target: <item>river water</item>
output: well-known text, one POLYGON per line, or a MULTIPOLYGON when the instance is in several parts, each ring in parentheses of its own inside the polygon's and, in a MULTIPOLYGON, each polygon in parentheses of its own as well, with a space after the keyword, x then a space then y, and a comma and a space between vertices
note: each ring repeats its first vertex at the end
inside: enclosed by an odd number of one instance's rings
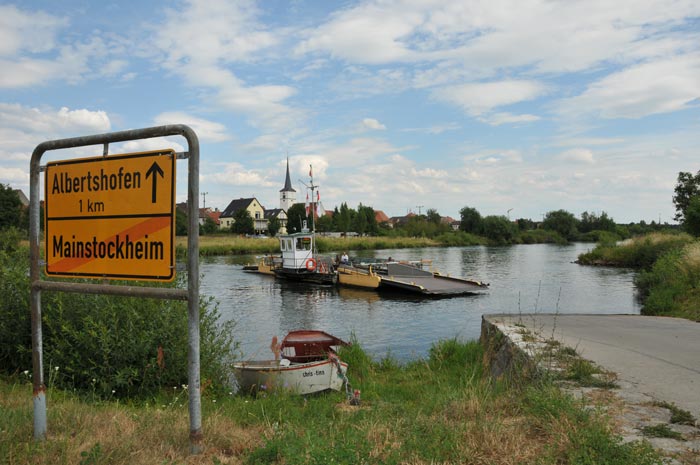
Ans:
POLYGON ((376 359, 389 355, 401 361, 425 357, 433 342, 456 337, 461 340, 478 339, 480 330, 481 316, 485 313, 586 313, 638 314, 640 310, 633 283, 634 272, 629 270, 580 266, 573 263, 579 254, 590 249, 592 244, 553 245, 539 244, 501 247, 464 247, 380 250, 357 252, 354 256, 410 260, 431 259, 436 271, 491 283, 488 295, 433 299, 379 294, 374 291, 313 286, 287 282, 270 276, 242 272, 242 264, 255 262, 254 256, 204 258, 200 266, 202 274, 201 293, 216 298, 223 319, 237 322, 234 337, 240 343, 244 358, 269 358, 271 336, 283 337, 288 331, 296 329, 321 329, 347 340, 353 333, 364 349, 376 359))

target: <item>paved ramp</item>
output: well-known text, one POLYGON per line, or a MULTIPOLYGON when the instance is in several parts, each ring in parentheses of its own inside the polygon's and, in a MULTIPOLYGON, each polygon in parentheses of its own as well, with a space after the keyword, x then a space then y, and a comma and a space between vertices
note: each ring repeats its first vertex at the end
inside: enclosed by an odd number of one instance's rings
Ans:
POLYGON ((617 374, 620 379, 630 382, 639 393, 649 395, 656 399, 674 403, 679 407, 692 413, 696 418, 700 418, 700 323, 682 319, 633 315, 524 314, 520 315, 485 315, 484 318, 492 323, 503 323, 509 325, 521 324, 545 338, 553 338, 570 347, 575 348, 580 355, 617 374))

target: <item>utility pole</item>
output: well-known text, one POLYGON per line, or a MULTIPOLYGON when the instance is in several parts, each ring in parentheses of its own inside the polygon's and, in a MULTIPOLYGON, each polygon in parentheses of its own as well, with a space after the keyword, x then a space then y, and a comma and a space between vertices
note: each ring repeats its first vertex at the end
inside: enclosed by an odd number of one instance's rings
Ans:
POLYGON ((419 217, 421 214, 421 210, 424 206, 422 205, 417 206, 414 208, 417 208, 419 213, 418 212, 419 217))
POLYGON ((507 211, 507 217, 509 221, 510 219, 510 214, 509 216, 510 212, 514 209, 513 208, 509 208, 507 211))
POLYGON ((207 196, 208 192, 202 192, 201 194, 203 198, 203 208, 206 208, 206 194, 207 196))

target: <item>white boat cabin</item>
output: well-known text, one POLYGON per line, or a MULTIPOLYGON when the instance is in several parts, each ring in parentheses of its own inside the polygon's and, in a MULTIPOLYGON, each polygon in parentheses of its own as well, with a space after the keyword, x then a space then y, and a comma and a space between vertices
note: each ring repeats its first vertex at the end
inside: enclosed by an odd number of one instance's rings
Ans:
POLYGON ((315 238, 312 232, 302 230, 302 232, 288 235, 280 236, 280 246, 283 262, 282 267, 288 269, 305 269, 312 272, 316 268, 316 263, 313 252, 314 248, 314 242, 315 238))

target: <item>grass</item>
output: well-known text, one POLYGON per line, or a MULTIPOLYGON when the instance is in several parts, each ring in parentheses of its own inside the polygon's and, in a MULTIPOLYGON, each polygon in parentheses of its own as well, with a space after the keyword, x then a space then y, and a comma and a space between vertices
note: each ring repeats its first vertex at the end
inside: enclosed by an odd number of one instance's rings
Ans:
MULTIPOLYGON (((199 244, 200 250, 200 256, 227 255, 260 254, 279 253, 279 241, 275 238, 249 238, 230 235, 213 235, 209 236, 200 236, 199 244)), ((335 238, 319 237, 317 241, 318 248, 321 253, 334 252, 345 250, 366 250, 408 248, 430 247, 441 246, 439 242, 425 238, 393 237, 371 237, 335 238)), ((176 239, 176 253, 179 258, 185 257, 187 253, 187 237, 179 235, 176 239)))
POLYGON ((675 404, 663 401, 657 401, 653 403, 656 406, 668 409, 671 413, 671 417, 670 422, 673 424, 680 424, 684 425, 695 426, 697 421, 694 417, 690 412, 680 408, 677 406, 675 404))
POLYGON ((651 426, 646 426, 641 429, 642 434, 647 437, 666 438, 684 441, 682 434, 673 430, 665 423, 655 425, 651 426))
POLYGON ((683 233, 678 234, 662 233, 652 233, 643 236, 639 236, 619 244, 605 242, 596 246, 592 251, 579 255, 577 262, 584 265, 615 266, 648 269, 662 256, 669 251, 680 249, 694 240, 690 235, 683 233))
POLYGON ((654 464, 662 462, 646 443, 624 444, 615 436, 605 418, 566 395, 549 382, 524 380, 514 388, 491 381, 482 374, 483 349, 475 342, 463 343, 453 339, 434 344, 429 358, 402 365, 390 358, 374 362, 356 345, 340 355, 351 363, 349 376, 354 387, 362 390, 362 403, 358 408, 347 405, 342 392, 303 397, 271 392, 250 396, 229 395, 219 398, 203 395, 204 454, 188 457, 188 419, 186 395, 165 392, 161 398, 140 404, 106 401, 89 403, 68 392, 48 391, 49 435, 45 443, 32 441, 31 385, 17 377, 0 380, 0 462, 10 464, 99 463, 122 464, 407 464, 458 463, 485 464, 654 464))

